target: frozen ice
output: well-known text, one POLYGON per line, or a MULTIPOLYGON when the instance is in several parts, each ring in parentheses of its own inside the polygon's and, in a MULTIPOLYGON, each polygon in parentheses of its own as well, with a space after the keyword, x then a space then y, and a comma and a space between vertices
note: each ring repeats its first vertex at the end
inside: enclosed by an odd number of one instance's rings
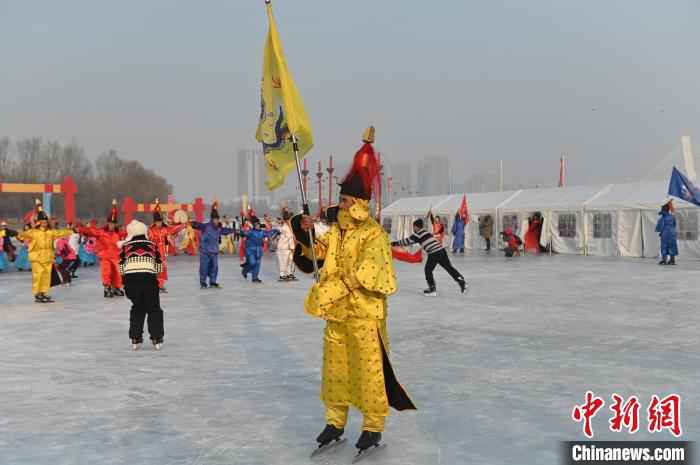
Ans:
MULTIPOLYGON (((103 300, 97 268, 82 269, 75 285, 53 289, 54 305, 33 304, 30 273, 0 273, 0 465, 132 464, 136 465, 350 464, 360 429, 360 415, 354 410, 346 430, 347 443, 325 457, 309 460, 316 436, 325 425, 319 394, 323 322, 304 315, 302 304, 310 278, 294 283, 277 283, 274 256, 265 256, 261 286, 243 281, 237 259, 225 256, 220 263, 222 290, 199 290, 196 258, 171 257, 169 294, 162 296, 166 333, 163 351, 155 352, 148 342, 139 352, 131 352, 128 332, 129 303, 123 298, 103 300)), ((366 460, 366 464, 558 464, 559 441, 584 439, 581 425, 570 420, 571 409, 590 389, 608 402, 593 422, 596 440, 673 439, 669 433, 613 433, 608 430, 610 394, 638 395, 642 404, 642 430, 646 424, 646 406, 651 395, 681 394, 683 439, 696 440, 700 429, 699 262, 680 261, 677 267, 660 267, 652 260, 557 256, 505 258, 496 253, 452 259, 471 283, 471 292, 464 297, 445 272, 436 269, 439 297, 423 298, 425 283, 421 266, 396 263, 400 291, 389 300, 389 326, 393 359, 399 378, 418 406, 418 412, 392 412, 384 434, 389 447, 366 460)))

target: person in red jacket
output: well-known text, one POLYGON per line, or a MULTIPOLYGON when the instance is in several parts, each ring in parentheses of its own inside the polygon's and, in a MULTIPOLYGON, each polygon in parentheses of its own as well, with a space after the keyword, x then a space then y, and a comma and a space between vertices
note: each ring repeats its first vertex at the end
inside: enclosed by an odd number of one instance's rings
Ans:
POLYGON ((104 297, 108 298, 125 295, 122 289, 122 278, 119 269, 119 262, 120 250, 117 243, 125 238, 126 234, 118 229, 118 216, 116 198, 112 204, 112 211, 107 221, 107 225, 103 228, 92 227, 88 228, 82 227, 79 232, 84 236, 96 238, 97 242, 96 252, 100 260, 101 275, 104 288, 104 297))
POLYGON ((168 244, 170 236, 175 235, 185 228, 185 224, 173 225, 169 225, 165 224, 161 211, 159 200, 156 199, 153 215, 153 219, 154 223, 148 228, 148 239, 155 244, 159 252, 161 259, 161 270, 157 276, 159 292, 166 293, 165 283, 168 279, 167 268, 167 257, 166 248, 168 244))

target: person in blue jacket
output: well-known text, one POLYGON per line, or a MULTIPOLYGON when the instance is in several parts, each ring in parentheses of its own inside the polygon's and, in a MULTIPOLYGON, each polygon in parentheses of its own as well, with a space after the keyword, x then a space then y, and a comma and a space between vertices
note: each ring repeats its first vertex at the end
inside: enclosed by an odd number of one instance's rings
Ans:
POLYGON ((678 254, 677 239, 677 229, 676 220, 672 213, 673 207, 672 202, 670 201, 662 207, 659 219, 656 226, 656 230, 659 234, 661 243, 661 258, 660 265, 676 265, 675 258, 678 254), (667 256, 670 259, 667 261, 667 256))
POLYGON ((206 223, 192 222, 192 227, 201 232, 201 237, 199 250, 200 254, 200 265, 199 272, 201 289, 209 287, 216 288, 222 287, 217 283, 218 271, 219 241, 222 235, 229 235, 234 233, 234 229, 221 226, 218 210, 218 202, 214 202, 211 209, 210 222, 206 223))
POLYGON ((453 240, 452 249, 453 254, 458 254, 456 253, 464 254, 465 232, 465 223, 459 213, 456 213, 454 223, 451 230, 453 236, 453 240))
POLYGON ((245 253, 246 261, 242 268, 242 274, 245 280, 248 274, 252 273, 252 283, 261 283, 259 276, 263 254, 263 247, 264 239, 272 237, 279 233, 279 229, 264 230, 260 229, 260 220, 256 216, 252 216, 251 221, 253 228, 247 231, 240 230, 241 237, 245 237, 246 241, 245 248, 245 253))

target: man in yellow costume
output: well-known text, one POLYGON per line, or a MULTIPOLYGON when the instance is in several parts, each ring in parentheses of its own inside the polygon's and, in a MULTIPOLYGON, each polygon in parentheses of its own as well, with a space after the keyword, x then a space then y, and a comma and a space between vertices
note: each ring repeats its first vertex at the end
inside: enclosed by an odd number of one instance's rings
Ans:
POLYGON ((51 284, 51 279, 52 267, 55 260, 55 248, 54 244, 57 239, 69 236, 74 232, 70 229, 63 230, 50 228, 49 219, 43 210, 40 202, 37 199, 36 204, 37 211, 33 229, 24 230, 17 236, 19 240, 25 241, 29 241, 28 250, 28 255, 32 270, 32 290, 36 303, 50 303, 54 301, 48 294, 51 284))
MULTIPOLYGON (((341 442, 350 404, 363 414, 362 432, 357 443, 358 458, 367 451, 380 447, 385 421, 390 406, 398 410, 416 409, 413 402, 398 381, 389 360, 389 344, 386 324, 387 310, 387 297, 397 290, 388 237, 380 225, 371 217, 369 203, 373 193, 379 188, 379 165, 371 144, 374 140, 374 128, 370 127, 363 136, 364 145, 356 154, 351 169, 341 183, 339 206, 329 208, 327 215, 332 223, 329 231, 322 236, 315 238, 314 249, 320 270, 320 279, 310 290, 305 300, 305 312, 328 321, 324 333, 324 355, 322 375, 321 397, 326 409, 326 427, 317 439, 319 451, 341 442)), ((313 227, 313 219, 307 216, 297 215, 292 219, 292 226, 298 242, 294 258, 298 268, 307 273, 314 271, 308 231, 313 227)))

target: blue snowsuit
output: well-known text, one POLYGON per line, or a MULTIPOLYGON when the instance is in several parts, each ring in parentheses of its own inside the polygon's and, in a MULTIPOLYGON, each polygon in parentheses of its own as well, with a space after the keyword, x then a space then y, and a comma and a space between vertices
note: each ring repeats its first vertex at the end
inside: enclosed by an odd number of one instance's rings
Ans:
POLYGON ((659 233, 661 241, 661 254, 664 259, 668 256, 674 257, 678 255, 677 238, 676 219, 670 212, 663 211, 658 214, 662 216, 658 220, 655 231, 659 233))
POLYGON ((464 252, 465 236, 465 224, 462 218, 456 218, 451 230, 453 237, 453 242, 452 249, 453 253, 464 252))
POLYGON ((15 264, 16 269, 19 271, 31 271, 31 265, 28 258, 28 249, 26 245, 22 245, 22 246, 19 250, 15 264))
POLYGON ((252 229, 248 231, 241 231, 241 236, 246 238, 245 254, 246 260, 243 270, 244 274, 252 273, 252 280, 258 280, 263 254, 263 242, 265 238, 269 238, 280 232, 275 229, 269 231, 258 229, 252 229))
POLYGON ((207 277, 210 285, 217 284, 218 268, 219 244, 222 235, 229 235, 234 233, 234 229, 220 226, 215 226, 212 222, 206 223, 192 222, 193 228, 201 232, 201 237, 199 250, 200 254, 200 264, 199 273, 201 285, 207 285, 207 277))

